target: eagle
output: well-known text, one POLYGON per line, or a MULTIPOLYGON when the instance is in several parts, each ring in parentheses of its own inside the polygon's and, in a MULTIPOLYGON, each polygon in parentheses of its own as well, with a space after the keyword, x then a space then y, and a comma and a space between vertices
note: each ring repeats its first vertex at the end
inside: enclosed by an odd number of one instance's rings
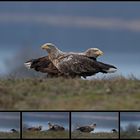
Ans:
POLYGON ((137 132, 140 132, 140 127, 138 127, 137 132))
MULTIPOLYGON (((30 69, 35 69, 33 70, 41 72, 43 73, 47 73, 47 77, 56 77, 61 76, 66 77, 66 75, 65 74, 60 72, 54 65, 51 61, 48 56, 43 56, 45 57, 41 57, 36 59, 32 59, 24 63, 27 68, 30 69)), ((73 54, 86 56, 91 59, 96 60, 96 58, 102 55, 103 55, 103 53, 100 49, 96 48, 91 48, 87 49, 85 52, 81 53, 77 53, 71 52, 68 54, 73 54)))
POLYGON ((90 125, 78 127, 76 130, 78 130, 82 132, 85 132, 90 133, 92 130, 93 132, 96 126, 96 124, 95 123, 90 125))
MULTIPOLYGON (((91 56, 91 54, 90 53, 85 55, 85 52, 83 56, 83 53, 74 53, 68 52, 70 53, 63 52, 57 48, 54 44, 50 43, 46 43, 40 47, 48 52, 48 56, 33 60, 27 61, 25 64, 26 67, 30 68, 34 68, 35 70, 49 73, 51 75, 58 76, 79 77, 83 76, 85 79, 87 76, 91 76, 95 74, 100 72, 103 73, 111 73, 116 72, 117 68, 115 66, 108 64, 103 63, 96 60, 97 57, 104 53, 101 51, 97 50, 97 52, 99 52, 95 57, 91 56)), ((89 50, 88 51, 89 53, 89 50)))
POLYGON ((18 131, 15 129, 13 129, 9 130, 13 132, 13 133, 17 133, 18 131))
POLYGON ((49 128, 48 131, 64 131, 66 129, 64 127, 57 124, 51 124, 49 121, 48 124, 49 128))
POLYGON ((100 72, 103 73, 111 73, 116 72, 117 68, 115 66, 108 64, 103 63, 96 60, 92 58, 90 58, 84 55, 80 55, 75 53, 69 53, 63 52, 57 48, 54 44, 50 43, 47 43, 43 45, 42 44, 41 48, 46 50, 48 53, 48 57, 49 59, 58 70, 62 73, 67 76, 73 77, 82 76, 86 78, 86 76, 91 76, 95 74, 100 72))
POLYGON ((30 127, 26 129, 29 131, 41 131, 42 130, 42 126, 38 126, 40 127, 30 127))
POLYGON ((117 133, 117 130, 115 129, 110 130, 113 132, 111 133, 117 133))

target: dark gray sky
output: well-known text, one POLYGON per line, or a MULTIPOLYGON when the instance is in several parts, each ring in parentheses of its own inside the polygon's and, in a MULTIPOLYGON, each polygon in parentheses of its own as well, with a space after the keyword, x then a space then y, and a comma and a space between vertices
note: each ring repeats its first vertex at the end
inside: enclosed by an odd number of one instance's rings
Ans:
POLYGON ((0 131, 8 131, 13 128, 16 129, 18 129, 19 131, 20 125, 20 113, 18 112, 0 112, 0 131))
POLYGON ((42 125, 44 130, 47 129, 48 129, 48 122, 50 122, 54 124, 58 124, 63 126, 68 129, 69 129, 69 113, 67 112, 24 112, 22 113, 23 119, 23 123, 28 125, 31 126, 37 126, 42 125))
POLYGON ((97 129, 96 127, 95 132, 103 131, 107 131, 110 132, 112 128, 118 129, 118 113, 114 112, 72 112, 72 127, 73 129, 77 127, 77 126, 88 125, 92 123, 96 123, 97 125, 97 129))
MULTIPOLYGON (((40 45, 47 42, 51 42, 55 44, 64 51, 84 51, 90 47, 97 47, 104 51, 104 56, 98 59, 104 62, 113 64, 118 67, 118 73, 120 74, 127 75, 132 74, 136 75, 140 77, 139 66, 140 54, 139 56, 140 49, 139 45, 140 35, 140 2, 1 2, 0 5, 0 65, 0 74, 7 73, 10 68, 9 65, 6 65, 6 60, 12 60, 13 57, 20 52, 23 52, 24 49, 31 50, 29 57, 28 55, 29 51, 26 52, 25 61, 29 58, 30 60, 34 50, 36 52, 38 57, 46 54, 40 49, 40 45)), ((15 64, 19 62, 14 61, 11 61, 15 64)), ((20 63, 24 64, 21 60, 20 63)))
POLYGON ((124 127, 125 127, 130 124, 133 124, 137 126, 140 126, 140 112, 121 112, 120 115, 121 126, 124 127))

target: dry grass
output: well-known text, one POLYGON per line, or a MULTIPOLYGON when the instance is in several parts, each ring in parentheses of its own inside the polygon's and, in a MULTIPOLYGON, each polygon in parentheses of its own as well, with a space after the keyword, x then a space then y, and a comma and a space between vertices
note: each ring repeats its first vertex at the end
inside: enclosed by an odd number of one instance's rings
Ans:
POLYGON ((27 138, 42 139, 69 139, 69 131, 58 131, 60 132, 56 131, 57 132, 48 131, 44 132, 46 131, 38 131, 34 132, 28 131, 24 131, 22 134, 22 138, 27 138))
POLYGON ((140 132, 134 132, 136 133, 132 132, 121 132, 120 134, 120 138, 123 139, 140 139, 140 132))
POLYGON ((104 133, 106 132, 94 133, 86 133, 76 132, 72 132, 72 139, 83 139, 81 138, 86 139, 117 139, 118 137, 118 133, 106 133, 108 132, 104 133))
POLYGON ((26 109, 33 109, 37 110, 43 109, 52 110, 52 109, 56 110, 60 109, 64 110, 69 109, 76 109, 76 110, 80 109, 85 110, 83 109, 94 110, 92 109, 101 110, 110 110, 127 109, 131 109, 135 110, 140 108, 140 104, 139 100, 140 96, 140 80, 134 79, 126 79, 122 77, 115 77, 117 78, 108 79, 92 80, 70 79, 57 78, 51 79, 12 79, 14 78, 8 79, 0 79, 0 96, 1 94, 0 103, 0 109, 15 109, 19 110, 26 109))
POLYGON ((19 139, 20 137, 20 133, 12 133, 8 132, 10 133, 6 132, 0 132, 0 139, 19 139))

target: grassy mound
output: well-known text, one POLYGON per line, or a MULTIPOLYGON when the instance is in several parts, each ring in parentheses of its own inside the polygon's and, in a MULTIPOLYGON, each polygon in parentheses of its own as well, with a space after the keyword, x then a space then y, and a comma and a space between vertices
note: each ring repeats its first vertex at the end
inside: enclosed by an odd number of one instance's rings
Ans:
POLYGON ((20 133, 16 133, 6 132, 0 132, 0 139, 19 139, 20 137, 20 133))
POLYGON ((118 133, 106 133, 108 132, 104 133, 106 132, 94 133, 86 133, 76 132, 72 132, 72 139, 77 139, 81 138, 86 139, 117 139, 118 137, 118 133))
POLYGON ((28 131, 24 131, 22 134, 22 138, 36 138, 37 140, 37 138, 41 139, 42 137, 44 139, 57 138, 55 139, 59 138, 60 140, 60 138, 64 139, 68 139, 69 137, 69 132, 67 131, 58 131, 60 132, 56 131, 58 132, 46 131, 48 132, 42 131, 34 131, 36 132, 28 131))
POLYGON ((132 132, 121 132, 120 134, 120 138, 123 139, 140 139, 140 132, 134 132, 136 133, 132 132))
POLYGON ((56 110, 60 109, 65 110, 83 109, 94 110, 103 110, 134 109, 140 109, 140 104, 139 100, 140 96, 140 80, 134 79, 127 79, 118 76, 118 77, 110 79, 89 80, 73 79, 53 78, 55 79, 32 79, 34 78, 28 79, 0 79, 0 96, 1 94, 0 103, 0 109, 14 109, 18 110, 27 109, 35 109, 56 110))

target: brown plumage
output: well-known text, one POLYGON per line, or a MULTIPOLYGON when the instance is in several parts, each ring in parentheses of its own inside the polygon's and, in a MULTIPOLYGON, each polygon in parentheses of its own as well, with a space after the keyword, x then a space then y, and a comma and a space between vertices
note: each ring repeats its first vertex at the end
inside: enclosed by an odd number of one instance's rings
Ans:
POLYGON ((26 67, 28 64, 29 66, 30 64, 29 69, 34 69, 36 71, 44 73, 47 73, 47 77, 53 77, 64 76, 64 74, 59 71, 53 64, 49 59, 48 56, 46 56, 36 59, 34 59, 30 60, 25 63, 26 67))
POLYGON ((137 132, 140 132, 140 127, 138 127, 137 132))
POLYGON ((90 124, 92 125, 82 126, 77 128, 76 130, 78 130, 82 132, 85 132, 90 133, 92 130, 93 132, 96 126, 96 124, 90 124))
MULTIPOLYGON (((26 62, 25 61, 25 66, 30 69, 35 69, 33 70, 41 72, 43 73, 47 73, 47 77, 57 77, 61 76, 66 77, 68 76, 58 70, 55 66, 51 61, 49 58, 49 56, 45 56, 40 58, 34 59, 32 59, 26 62)), ((103 52, 97 48, 89 48, 89 49, 82 53, 77 53, 71 52, 67 54, 72 54, 86 56, 92 59, 96 60, 97 57, 104 54, 103 53, 103 52)))
POLYGON ((64 131, 66 129, 64 127, 57 124, 51 124, 49 121, 48 125, 49 127, 48 131, 64 131))
POLYGON ((41 131, 42 130, 42 126, 38 126, 40 127, 32 127, 26 129, 29 131, 41 131))
POLYGON ((12 129, 10 130, 14 133, 17 133, 18 131, 14 129, 12 129))
POLYGON ((81 55, 74 53, 68 53, 60 51, 56 46, 50 43, 47 43, 42 46, 42 49, 45 49, 48 53, 48 57, 49 59, 58 70, 62 73, 67 76, 73 77, 80 76, 78 77, 82 76, 84 77, 93 75, 99 72, 104 73, 112 73, 116 71, 118 69, 115 66, 96 61, 97 60, 90 58, 92 57, 88 57, 85 55, 81 55))
POLYGON ((117 130, 116 129, 112 129, 112 133, 117 133, 117 130))

